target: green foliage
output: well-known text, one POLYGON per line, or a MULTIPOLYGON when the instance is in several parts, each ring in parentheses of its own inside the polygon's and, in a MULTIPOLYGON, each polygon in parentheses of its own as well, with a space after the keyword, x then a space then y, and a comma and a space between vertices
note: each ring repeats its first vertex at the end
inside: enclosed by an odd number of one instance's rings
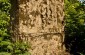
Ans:
POLYGON ((26 44, 28 43, 25 43, 21 42, 23 43, 19 42, 12 43, 10 42, 2 41, 2 43, 0 43, 0 45, 2 48, 0 50, 0 54, 3 55, 30 55, 30 52, 29 54, 28 50, 30 47, 30 46, 26 44), (4 48, 4 49, 3 50, 3 48, 4 48))
POLYGON ((11 41, 9 33, 7 29, 9 24, 10 17, 9 16, 9 12, 10 6, 9 1, 5 0, 0 0, 0 54, 3 55, 6 53, 6 54, 10 54, 6 51, 10 50, 6 47, 9 46, 11 44, 10 39, 11 41))
POLYGON ((29 54, 28 50, 30 46, 28 45, 26 44, 28 43, 22 43, 24 42, 20 43, 22 42, 17 42, 13 43, 11 39, 10 32, 8 29, 11 29, 9 28, 10 22, 9 24, 10 20, 10 14, 9 13, 11 5, 9 0, 0 0, 0 55, 30 55, 30 52, 29 54))
POLYGON ((12 54, 15 55, 30 55, 30 52, 29 54, 28 50, 30 47, 31 46, 27 45, 27 43, 25 43, 17 42, 13 44, 13 48, 14 48, 13 50, 10 46, 10 49, 12 49, 12 54))
POLYGON ((75 0, 77 1, 73 0, 75 1, 69 0, 65 0, 65 20, 66 24, 65 28, 66 36, 65 43, 66 41, 66 46, 72 54, 76 55, 80 55, 80 53, 85 54, 85 5, 84 4, 79 2, 80 1, 75 0))

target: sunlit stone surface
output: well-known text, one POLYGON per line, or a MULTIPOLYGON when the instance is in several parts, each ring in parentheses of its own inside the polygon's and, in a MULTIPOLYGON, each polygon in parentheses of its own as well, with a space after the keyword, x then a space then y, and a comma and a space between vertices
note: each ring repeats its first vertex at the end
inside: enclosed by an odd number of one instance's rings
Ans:
MULTIPOLYGON (((13 10, 12 14, 13 12, 12 18, 14 18, 16 19, 11 21, 14 21, 11 23, 15 25, 12 25, 12 29, 14 29, 13 31, 14 35, 13 33, 14 37, 14 40, 19 41, 17 40, 21 40, 25 42, 29 42, 31 45, 31 49, 29 50, 31 53, 31 55, 68 55, 65 52, 65 48, 63 43, 64 41, 64 9, 63 11, 64 7, 64 0, 18 0, 17 2, 18 8, 16 9, 11 9, 13 10), (17 21, 15 23, 15 20, 19 20, 17 21)), ((15 7, 17 6, 13 6, 13 8, 15 7)))

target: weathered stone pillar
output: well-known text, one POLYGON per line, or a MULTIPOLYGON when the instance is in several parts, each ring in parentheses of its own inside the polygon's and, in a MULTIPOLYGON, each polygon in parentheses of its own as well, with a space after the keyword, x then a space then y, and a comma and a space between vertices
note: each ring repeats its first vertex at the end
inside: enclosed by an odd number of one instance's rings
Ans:
MULTIPOLYGON (((31 55, 65 55, 65 48, 63 43, 64 41, 64 9, 63 11, 64 7, 64 0, 15 0, 17 1, 14 3, 13 1, 12 5, 13 3, 12 9, 13 7, 12 12, 12 18, 15 18, 13 19, 12 19, 12 23, 10 24, 13 24, 12 29, 13 27, 14 40, 21 40, 25 42, 25 41, 30 43, 31 45, 31 50, 30 48, 31 55)), ((16 1, 14 0, 12 0, 14 1, 16 1)))

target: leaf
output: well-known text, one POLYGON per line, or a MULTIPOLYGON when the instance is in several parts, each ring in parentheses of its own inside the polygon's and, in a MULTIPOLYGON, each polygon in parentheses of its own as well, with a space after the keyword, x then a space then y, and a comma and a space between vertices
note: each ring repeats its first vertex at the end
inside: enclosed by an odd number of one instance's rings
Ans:
POLYGON ((10 49, 12 52, 13 48, 10 44, 9 46, 8 44, 7 49, 10 49))
POLYGON ((11 42, 5 41, 4 41, 0 42, 0 44, 1 46, 6 45, 11 45, 11 42))
POLYGON ((11 53, 5 52, 0 52, 0 55, 11 55, 11 53))
POLYGON ((0 2, 5 2, 3 3, 10 1, 8 0, 0 0, 0 2))
POLYGON ((22 53, 21 50, 15 50, 16 55, 17 54, 22 53))

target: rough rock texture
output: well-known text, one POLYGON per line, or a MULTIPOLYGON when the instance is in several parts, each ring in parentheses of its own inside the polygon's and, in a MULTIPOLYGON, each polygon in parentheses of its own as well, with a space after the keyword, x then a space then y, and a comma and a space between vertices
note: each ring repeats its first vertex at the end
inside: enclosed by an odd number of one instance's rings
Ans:
POLYGON ((67 55, 65 51, 65 48, 63 43, 64 41, 64 9, 63 11, 64 7, 64 0, 13 0, 15 1, 11 4, 13 5, 12 8, 12 13, 11 17, 15 19, 11 19, 12 23, 11 21, 13 33, 14 38, 12 39, 15 40, 21 40, 25 42, 29 42, 30 43, 32 48, 30 49, 31 55, 67 55))

